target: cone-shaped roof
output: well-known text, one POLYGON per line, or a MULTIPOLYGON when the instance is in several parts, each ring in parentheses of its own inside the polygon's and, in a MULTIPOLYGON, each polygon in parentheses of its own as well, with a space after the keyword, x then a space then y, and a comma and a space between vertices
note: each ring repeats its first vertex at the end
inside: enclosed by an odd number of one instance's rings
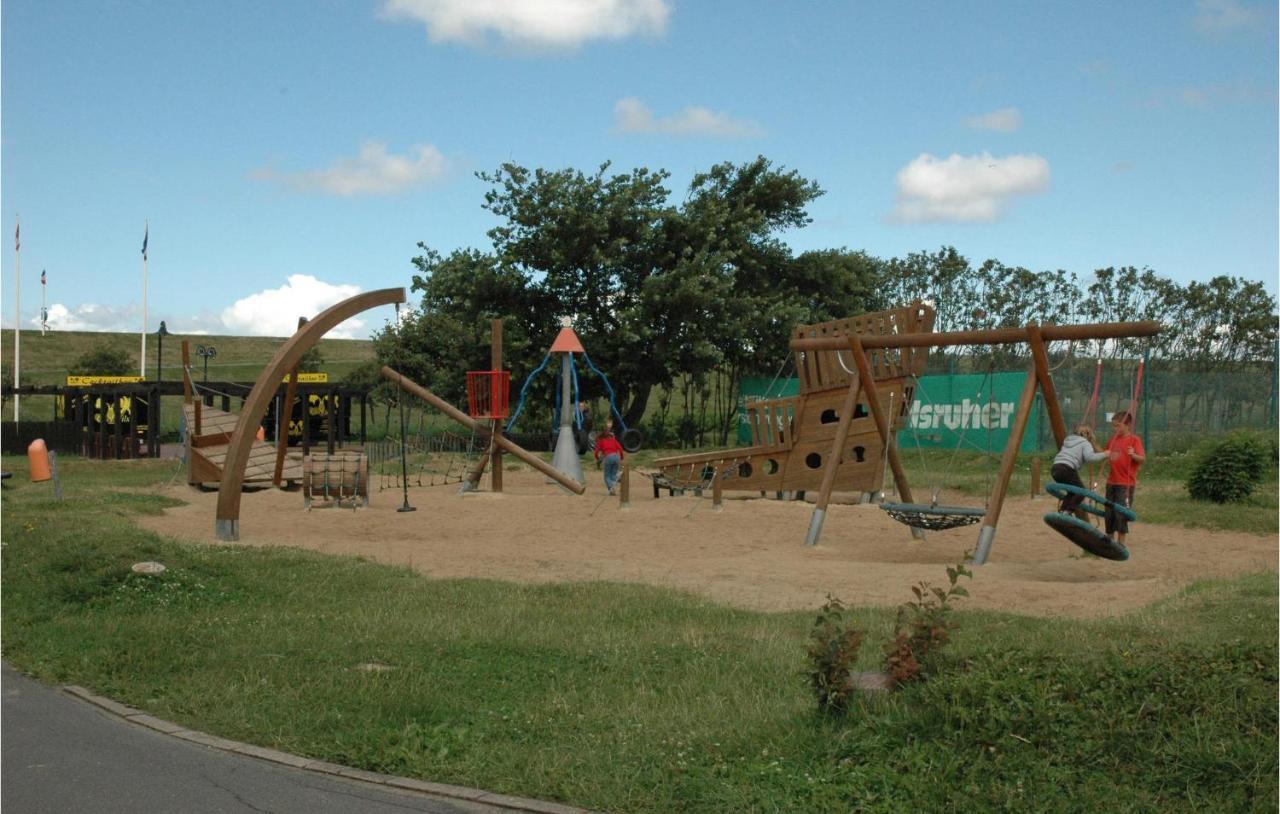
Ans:
POLYGON ((562 328, 552 345, 550 349, 551 353, 563 352, 584 353, 585 351, 580 341, 571 327, 566 326, 562 328))

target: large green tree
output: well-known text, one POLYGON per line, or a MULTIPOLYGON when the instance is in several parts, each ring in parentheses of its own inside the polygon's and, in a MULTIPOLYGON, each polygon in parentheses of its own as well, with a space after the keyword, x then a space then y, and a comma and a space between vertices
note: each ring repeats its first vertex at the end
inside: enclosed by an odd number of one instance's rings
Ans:
MULTIPOLYGON (((488 320, 505 318, 505 360, 517 376, 536 367, 559 328, 559 317, 570 317, 594 363, 610 377, 626 421, 633 424, 643 414, 653 388, 686 374, 701 378, 723 368, 738 373, 772 365, 785 352, 789 332, 799 320, 842 315, 873 300, 875 261, 859 253, 827 252, 794 257, 779 235, 807 223, 806 205, 821 193, 815 183, 760 158, 740 165, 724 163, 694 177, 683 205, 672 205, 667 173, 642 168, 612 175, 608 163, 591 172, 531 170, 510 163, 478 176, 491 185, 483 205, 501 220, 489 233, 493 251, 458 250, 445 257, 422 243, 412 288, 424 296, 397 333, 380 338, 381 355, 398 354, 405 369, 419 374, 446 393, 459 392, 461 371, 483 365, 488 355, 488 320)), ((592 377, 582 377, 584 395, 600 396, 603 384, 592 377)))

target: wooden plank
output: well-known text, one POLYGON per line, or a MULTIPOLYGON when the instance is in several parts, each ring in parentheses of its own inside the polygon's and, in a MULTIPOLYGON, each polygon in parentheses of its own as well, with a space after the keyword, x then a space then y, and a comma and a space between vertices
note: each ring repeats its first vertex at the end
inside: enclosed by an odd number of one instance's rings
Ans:
POLYGON ((732 458, 744 458, 759 455, 785 453, 787 449, 786 445, 777 444, 768 446, 750 447, 666 457, 654 460, 654 466, 661 469, 685 465, 704 463, 732 458))

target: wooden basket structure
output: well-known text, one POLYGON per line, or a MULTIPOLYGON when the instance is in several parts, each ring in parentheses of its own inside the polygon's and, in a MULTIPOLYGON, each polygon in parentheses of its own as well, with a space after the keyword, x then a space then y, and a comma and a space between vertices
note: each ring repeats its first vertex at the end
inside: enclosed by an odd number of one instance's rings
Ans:
POLYGON ((509 414, 509 396, 510 372, 502 370, 488 370, 486 371, 468 371, 467 376, 468 413, 474 419, 498 420, 505 419, 509 414))
POLYGON ((305 509, 345 506, 352 508, 368 505, 368 456, 363 450, 339 450, 332 453, 314 453, 303 458, 302 489, 305 509))

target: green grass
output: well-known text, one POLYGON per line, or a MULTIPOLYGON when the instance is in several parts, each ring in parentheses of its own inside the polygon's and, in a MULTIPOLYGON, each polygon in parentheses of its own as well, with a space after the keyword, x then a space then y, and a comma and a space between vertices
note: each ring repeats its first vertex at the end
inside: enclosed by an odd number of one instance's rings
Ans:
MULTIPOLYGON (((1274 811, 1277 806, 1277 598, 1275 573, 1201 584, 1134 615, 1106 621, 1049 620, 962 611, 947 668, 929 682, 859 704, 841 719, 818 715, 802 676, 810 613, 768 614, 731 609, 671 590, 603 583, 531 586, 480 580, 431 580, 404 569, 292 550, 180 544, 138 529, 133 518, 173 504, 156 489, 175 472, 171 463, 64 462, 65 502, 54 504, 48 484, 26 484, 22 459, 5 458, 5 467, 19 473, 3 490, 3 648, 11 663, 47 681, 74 683, 204 731, 335 762, 620 812, 926 810, 1274 811), (160 578, 132 575, 129 564, 154 558, 170 567, 160 578), (391 670, 359 670, 371 662, 391 670)), ((854 617, 871 632, 860 661, 871 670, 892 621, 889 610, 858 610, 854 617)))

